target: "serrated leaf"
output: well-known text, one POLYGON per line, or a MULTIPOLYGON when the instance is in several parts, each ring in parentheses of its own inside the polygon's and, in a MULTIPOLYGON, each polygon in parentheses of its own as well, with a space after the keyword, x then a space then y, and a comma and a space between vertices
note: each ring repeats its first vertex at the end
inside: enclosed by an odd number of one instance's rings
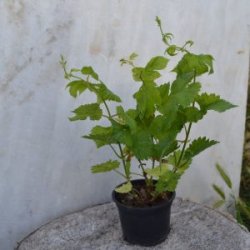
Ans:
POLYGON ((226 173, 222 167, 217 163, 216 166, 216 168, 222 178, 226 184, 231 190, 232 187, 232 183, 230 178, 226 173))
POLYGON ((145 115, 145 117, 149 117, 153 115, 155 111, 156 107, 160 102, 161 100, 159 91, 153 82, 146 82, 140 87, 139 91, 134 94, 134 98, 136 99, 137 103, 137 109, 140 117, 143 118, 145 115))
POLYGON ((183 108, 183 112, 186 118, 186 121, 189 122, 196 122, 202 119, 204 115, 204 112, 200 111, 198 108, 194 107, 188 107, 184 109, 183 108))
POLYGON ((237 107, 237 106, 223 99, 221 99, 219 95, 203 93, 199 96, 197 96, 196 100, 199 105, 201 109, 206 110, 213 110, 219 112, 223 112, 227 110, 232 108, 237 107))
POLYGON ((93 79, 98 80, 99 80, 99 76, 98 75, 93 69, 91 66, 86 66, 81 69, 81 73, 85 75, 90 75, 93 79))
POLYGON ((132 185, 130 181, 116 188, 115 191, 119 193, 127 193, 131 191, 132 189, 132 185))
POLYGON ((210 140, 205 137, 200 137, 196 139, 192 141, 192 142, 186 150, 184 156, 185 159, 190 159, 197 155, 206 149, 218 143, 218 142, 214 140, 210 140))
POLYGON ((212 185, 213 188, 222 199, 225 200, 225 194, 221 188, 215 184, 212 185))
POLYGON ((74 114, 74 116, 69 118, 70 121, 84 120, 88 118, 91 120, 100 120, 102 116, 102 111, 99 105, 100 104, 94 103, 92 104, 87 104, 79 106, 78 108, 71 112, 75 113, 74 114))
POLYGON ((145 82, 146 81, 153 81, 161 76, 161 75, 158 71, 148 70, 149 69, 144 69, 141 73, 141 80, 145 82))
POLYGON ((86 82, 87 81, 81 80, 76 80, 78 81, 73 81, 67 84, 66 88, 69 88, 69 92, 71 96, 75 97, 75 98, 86 90, 88 86, 86 82))
POLYGON ((112 122, 113 131, 113 135, 112 135, 114 139, 115 140, 120 143, 124 144, 130 148, 131 146, 132 148, 132 136, 131 132, 130 132, 128 127, 119 123, 114 120, 110 121, 112 122))
POLYGON ((213 58, 211 55, 207 55, 203 54, 198 55, 190 53, 186 53, 178 63, 176 67, 175 67, 173 71, 176 72, 178 77, 187 73, 192 73, 193 71, 193 76, 195 75, 197 76, 201 75, 205 73, 209 73, 209 74, 213 73, 213 58))
POLYGON ((171 87, 171 91, 170 95, 163 100, 162 98, 162 104, 159 108, 159 111, 163 114, 169 116, 169 119, 175 119, 176 113, 177 115, 179 105, 180 105, 184 108, 190 105, 195 99, 199 92, 201 87, 199 83, 195 83, 187 84, 187 81, 179 78, 180 79, 175 80, 172 85, 171 87))
POLYGON ((152 156, 153 148, 153 142, 150 133, 146 130, 138 130, 132 137, 132 145, 130 148, 131 150, 134 154, 136 158, 141 160, 148 159, 152 156))
POLYGON ((165 84, 160 85, 158 88, 161 98, 161 102, 164 103, 164 102, 167 98, 169 95, 170 89, 170 85, 169 83, 165 83, 165 84))
POLYGON ((108 172, 118 168, 120 164, 118 161, 114 160, 115 161, 110 160, 109 161, 99 164, 96 165, 91 167, 92 174, 93 173, 99 173, 108 172))
POLYGON ((175 191, 177 185, 180 178, 180 175, 177 173, 170 171, 169 171, 163 175, 162 174, 156 184, 156 190, 159 194, 160 193, 168 191, 171 192, 175 191))
POLYGON ((225 204, 225 200, 219 200, 213 204, 213 208, 215 209, 220 207, 225 204))
POLYGON ((155 56, 157 57, 153 57, 147 64, 145 68, 147 70, 153 71, 154 70, 161 70, 165 68, 166 67, 169 60, 166 58, 162 56, 155 56))
POLYGON ((158 178, 163 175, 167 173, 168 169, 168 165, 166 164, 160 164, 162 165, 153 168, 149 168, 145 169, 145 171, 149 176, 153 177, 158 178))
POLYGON ((102 103, 104 101, 110 101, 121 102, 121 101, 120 97, 115 94, 110 90, 109 90, 105 84, 101 83, 102 84, 96 84, 95 87, 96 90, 95 91, 98 97, 99 104, 100 103, 102 103))
POLYGON ((105 145, 116 143, 112 135, 113 134, 113 130, 112 127, 107 127, 99 126, 100 125, 93 127, 90 134, 88 135, 83 136, 83 138, 94 140, 96 144, 97 148, 99 148, 105 145))
POLYGON ((116 111, 117 109, 117 115, 123 120, 126 125, 128 125, 132 133, 135 133, 137 128, 137 125, 135 121, 132 117, 130 117, 128 113, 125 112, 122 106, 117 106, 116 111))

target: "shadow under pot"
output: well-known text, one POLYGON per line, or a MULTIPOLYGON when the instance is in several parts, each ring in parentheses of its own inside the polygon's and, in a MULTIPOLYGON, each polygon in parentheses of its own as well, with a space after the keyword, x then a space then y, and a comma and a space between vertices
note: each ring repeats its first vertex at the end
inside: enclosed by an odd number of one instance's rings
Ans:
MULTIPOLYGON (((124 240, 132 244, 140 245, 145 246, 153 246, 158 244, 164 241, 167 237, 170 231, 170 222, 171 206, 173 201, 175 197, 175 192, 170 193, 167 199, 163 200, 156 204, 151 206, 142 207, 138 207, 130 206, 126 205, 121 202, 121 195, 113 190, 112 195, 113 201, 115 202, 118 209, 123 235, 124 240)), ((135 180, 131 181, 133 186, 135 185, 139 186, 141 185, 145 185, 145 181, 142 179, 140 180, 135 180)))

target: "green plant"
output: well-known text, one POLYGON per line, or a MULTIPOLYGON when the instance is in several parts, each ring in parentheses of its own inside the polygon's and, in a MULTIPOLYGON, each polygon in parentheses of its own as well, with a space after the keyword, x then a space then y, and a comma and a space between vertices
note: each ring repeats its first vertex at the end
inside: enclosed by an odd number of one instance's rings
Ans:
POLYGON ((230 178, 222 167, 218 164, 216 164, 216 168, 222 179, 225 183, 227 187, 230 191, 230 193, 227 198, 227 196, 221 187, 220 187, 215 184, 213 184, 213 188, 215 191, 220 197, 220 199, 214 203, 214 208, 218 208, 224 205, 228 208, 234 206, 235 210, 235 214, 236 220, 241 224, 247 227, 249 225, 245 222, 248 220, 249 222, 250 218, 250 208, 241 198, 236 196, 233 191, 233 186, 232 182, 230 178))
POLYGON ((162 40, 166 48, 164 54, 152 57, 144 67, 135 65, 135 60, 138 55, 134 52, 127 58, 120 59, 121 65, 128 64, 132 69, 132 76, 139 88, 137 92, 133 94, 136 104, 135 108, 126 110, 120 105, 116 105, 116 113, 111 113, 110 102, 121 103, 121 98, 110 90, 91 66, 75 69, 67 70, 66 61, 61 56, 61 64, 64 70, 65 77, 69 82, 67 86, 72 97, 77 97, 87 90, 96 95, 96 101, 92 103, 81 105, 73 111, 74 114, 69 121, 87 120, 86 119, 94 120, 107 119, 109 126, 94 126, 89 134, 82 137, 95 141, 97 148, 108 146, 119 160, 110 160, 92 167, 92 173, 99 173, 114 171, 125 179, 126 183, 115 190, 121 193, 127 193, 136 200, 155 200, 169 192, 174 191, 180 178, 190 165, 193 157, 218 142, 202 136, 191 141, 190 136, 191 127, 205 116, 209 110, 223 112, 236 106, 214 94, 201 93, 201 83, 196 80, 200 75, 213 73, 213 56, 206 54, 193 54, 187 48, 193 45, 193 41, 188 41, 182 46, 178 46, 171 43, 173 37, 172 33, 164 33, 160 20, 157 16, 156 21, 161 33, 162 40), (178 55, 182 56, 175 67, 168 73, 177 75, 174 81, 160 84, 159 80, 161 73, 167 66, 170 59, 178 55), (145 178, 146 187, 142 191, 132 186, 131 181, 134 175, 145 178), (135 173, 131 171, 131 162, 133 158, 137 159, 141 173, 135 173), (184 138, 179 138, 182 131, 185 133, 184 138), (118 168, 122 164, 122 171, 118 168))

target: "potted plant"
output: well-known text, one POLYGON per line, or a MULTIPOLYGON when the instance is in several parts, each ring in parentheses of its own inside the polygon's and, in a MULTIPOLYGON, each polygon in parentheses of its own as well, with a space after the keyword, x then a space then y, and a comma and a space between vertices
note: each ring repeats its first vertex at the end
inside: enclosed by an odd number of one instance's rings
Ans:
POLYGON ((116 158, 96 165, 91 168, 92 173, 101 173, 113 171, 124 178, 124 183, 115 188, 112 194, 113 199, 118 207, 124 239, 130 243, 149 246, 158 244, 167 238, 170 228, 170 211, 172 202, 175 197, 175 189, 181 177, 189 167, 194 156, 219 142, 203 137, 190 140, 191 125, 199 121, 211 110, 223 112, 236 106, 216 95, 201 92, 201 83, 197 80, 200 75, 213 73, 213 56, 206 54, 195 54, 190 52, 187 47, 193 46, 193 41, 188 41, 182 46, 178 46, 171 43, 173 35, 169 33, 164 33, 160 20, 157 16, 156 21, 160 29, 162 40, 166 48, 164 54, 152 57, 145 66, 136 66, 135 61, 137 54, 133 53, 128 58, 120 60, 121 64, 126 64, 132 67, 132 76, 139 86, 138 91, 133 94, 135 101, 135 107, 127 110, 122 105, 117 104, 115 113, 111 113, 110 102, 121 103, 121 98, 112 92, 99 77, 92 67, 86 66, 79 69, 67 69, 65 60, 61 56, 61 64, 64 70, 65 78, 69 81, 67 85, 70 95, 76 98, 85 92, 90 91, 96 95, 96 99, 91 103, 83 104, 74 110, 70 121, 107 119, 109 126, 95 125, 89 134, 82 137, 95 141, 97 148, 109 146, 116 158), (175 74, 175 80, 165 83, 160 83, 160 78, 172 57, 176 57, 180 59, 172 71, 167 73, 175 74), (131 163, 135 164, 134 159, 138 162, 139 172, 132 172, 131 163))

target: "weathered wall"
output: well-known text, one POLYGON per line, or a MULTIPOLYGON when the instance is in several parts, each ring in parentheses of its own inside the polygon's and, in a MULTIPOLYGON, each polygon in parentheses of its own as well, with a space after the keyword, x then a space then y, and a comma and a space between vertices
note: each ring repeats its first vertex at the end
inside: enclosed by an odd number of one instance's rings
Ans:
POLYGON ((101 77, 115 91, 123 96, 128 106, 134 101, 127 97, 135 87, 128 72, 128 68, 119 66, 119 59, 135 51, 142 56, 139 61, 145 63, 148 58, 156 53, 162 52, 164 48, 160 40, 159 32, 154 21, 156 15, 160 16, 168 31, 175 33, 177 44, 189 39, 195 40, 196 51, 213 54, 215 58, 215 74, 209 78, 204 78, 206 90, 220 93, 222 97, 238 104, 238 108, 221 115, 213 113, 192 130, 194 135, 207 135, 222 142, 198 157, 182 181, 178 190, 178 195, 200 201, 207 201, 215 197, 211 188, 211 182, 220 181, 214 169, 214 163, 219 162, 226 167, 233 180, 236 193, 238 189, 241 161, 248 71, 249 43, 247 28, 247 11, 250 6, 249 1, 205 1, 189 1, 181 0, 171 1, 149 0, 139 1, 113 0, 85 1, 73 0, 38 1, 24 0, 1 0, 0 5, 0 52, 1 56, 0 67, 0 183, 0 249, 6 250, 13 249, 14 244, 31 231, 50 220, 63 214, 94 204, 109 200, 112 187, 120 181, 113 174, 101 175, 92 175, 89 170, 89 166, 109 158, 112 154, 106 149, 100 150, 97 154, 93 143, 83 140, 79 137, 90 130, 90 123, 71 123, 66 119, 72 109, 78 102, 72 99, 65 90, 65 82, 58 62, 60 54, 64 54, 72 66, 93 65, 101 77))

